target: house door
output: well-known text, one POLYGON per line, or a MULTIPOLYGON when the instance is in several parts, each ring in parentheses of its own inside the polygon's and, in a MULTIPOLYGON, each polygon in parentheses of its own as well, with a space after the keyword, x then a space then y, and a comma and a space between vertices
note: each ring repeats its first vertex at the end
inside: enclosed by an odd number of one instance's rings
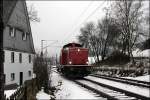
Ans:
POLYGON ((24 84, 23 83, 23 72, 20 72, 20 85, 24 84))

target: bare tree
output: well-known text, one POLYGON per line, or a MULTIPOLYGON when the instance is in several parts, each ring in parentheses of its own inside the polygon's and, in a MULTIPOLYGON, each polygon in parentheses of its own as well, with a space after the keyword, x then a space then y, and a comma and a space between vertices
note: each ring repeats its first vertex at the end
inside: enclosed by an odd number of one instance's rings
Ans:
POLYGON ((29 5, 28 5, 27 9, 28 7, 28 13, 30 21, 35 22, 40 22, 40 18, 38 17, 38 13, 36 9, 35 11, 35 8, 33 4, 29 5))
POLYGON ((49 79, 48 75, 49 77, 48 73, 47 68, 48 70, 47 66, 48 67, 47 63, 47 59, 44 59, 44 58, 39 55, 41 54, 36 54, 36 56, 34 60, 34 64, 33 68, 34 72, 36 75, 36 79, 38 87, 38 89, 41 89, 41 87, 44 87, 45 92, 47 92, 48 94, 49 88, 48 86, 50 85, 48 83, 49 79))
POLYGON ((106 19, 108 18, 103 18, 102 20, 98 21, 98 24, 97 25, 93 25, 95 24, 91 22, 86 24, 85 27, 81 28, 81 33, 78 38, 80 43, 82 43, 85 47, 89 48, 90 53, 95 57, 95 61, 98 62, 100 62, 100 54, 102 58, 103 61, 106 55, 108 55, 107 52, 108 54, 108 49, 110 49, 110 47, 116 47, 117 41, 116 41, 120 34, 120 30, 115 21, 116 20, 112 18, 106 19), (106 29, 107 27, 107 31, 106 33, 106 29))
POLYGON ((119 28, 116 23, 116 20, 114 18, 108 17, 110 18, 104 18, 98 22, 97 28, 98 32, 98 34, 99 42, 102 42, 98 44, 102 45, 99 47, 101 48, 101 52, 102 60, 104 60, 105 56, 108 55, 108 50, 111 48, 117 48, 118 50, 118 37, 120 36, 120 32, 121 32, 119 28))
POLYGON ((95 57, 95 61, 97 62, 101 61, 99 59, 98 44, 97 45, 98 42, 97 41, 98 39, 96 35, 96 28, 93 22, 88 22, 90 23, 87 23, 84 27, 80 29, 81 33, 78 38, 79 42, 83 44, 84 47, 89 48, 90 54, 95 57))
MULTIPOLYGON (((133 46, 134 46, 136 41, 139 36, 140 35, 142 35, 139 32, 139 26, 142 20, 142 13, 143 13, 141 9, 142 7, 142 0, 137 1, 131 0, 125 0, 121 1, 116 1, 114 5, 113 11, 115 16, 113 17, 116 18, 117 22, 117 23, 120 27, 122 35, 121 37, 122 41, 122 52, 126 53, 126 51, 128 55, 132 58, 133 58, 132 52, 133 46)), ((131 60, 134 62, 134 59, 131 60)))

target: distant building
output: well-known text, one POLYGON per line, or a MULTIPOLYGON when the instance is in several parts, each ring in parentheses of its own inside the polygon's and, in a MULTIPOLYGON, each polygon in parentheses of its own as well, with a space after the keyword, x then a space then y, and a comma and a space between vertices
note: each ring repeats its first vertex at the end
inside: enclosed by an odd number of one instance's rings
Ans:
POLYGON ((4 53, 5 51, 4 65, 5 83, 6 86, 14 84, 22 85, 26 80, 28 80, 32 79, 33 69, 33 57, 35 53, 33 42, 31 29, 28 15, 27 8, 25 0, 18 0, 17 2, 13 2, 10 0, 7 1, 9 2, 4 2, 4 9, 3 14, 6 15, 8 15, 3 18, 5 24, 4 33, 4 53), (10 14, 7 14, 8 13, 10 14))

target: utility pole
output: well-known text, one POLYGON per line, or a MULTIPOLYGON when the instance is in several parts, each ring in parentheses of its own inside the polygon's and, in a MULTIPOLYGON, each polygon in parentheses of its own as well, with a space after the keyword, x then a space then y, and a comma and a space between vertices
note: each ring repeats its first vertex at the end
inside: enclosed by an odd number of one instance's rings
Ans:
POLYGON ((57 65, 57 52, 56 54, 56 67, 57 65))
POLYGON ((43 49, 47 49, 47 47, 49 47, 53 44, 59 41, 57 40, 41 40, 41 53, 43 57, 43 49), (53 41, 51 44, 47 45, 47 41, 53 41), (47 46, 43 47, 43 42, 46 41, 46 45, 47 46))
POLYGON ((43 48, 44 50, 43 46, 43 42, 46 41, 47 43, 47 40, 41 40, 41 56, 43 56, 43 48))
POLYGON ((3 15, 3 0, 0 0, 0 26, 1 24, 0 29, 0 100, 4 100, 5 99, 4 96, 4 86, 5 82, 4 69, 4 57, 3 44, 3 32, 4 28, 3 15))
POLYGON ((45 40, 41 40, 41 57, 43 57, 43 41, 45 40))

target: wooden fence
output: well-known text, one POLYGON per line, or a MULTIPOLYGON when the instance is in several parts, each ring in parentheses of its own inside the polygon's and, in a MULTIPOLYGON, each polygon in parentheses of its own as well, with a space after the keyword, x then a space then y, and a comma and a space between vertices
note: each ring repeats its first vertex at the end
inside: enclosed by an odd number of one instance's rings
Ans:
POLYGON ((5 99, 7 100, 35 100, 36 99, 35 96, 38 90, 37 87, 36 83, 36 79, 31 79, 33 80, 29 80, 27 81, 21 86, 8 98, 5 99))

